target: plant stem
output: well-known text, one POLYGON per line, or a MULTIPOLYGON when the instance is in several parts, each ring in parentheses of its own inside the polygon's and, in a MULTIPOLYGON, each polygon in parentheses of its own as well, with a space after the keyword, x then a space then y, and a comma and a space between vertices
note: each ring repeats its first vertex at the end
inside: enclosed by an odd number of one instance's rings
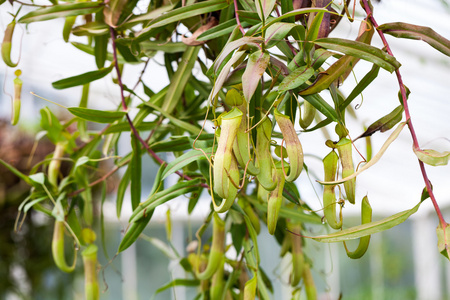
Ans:
POLYGON ((235 16, 237 23, 241 32, 243 36, 245 36, 245 32, 240 22, 239 16, 238 13, 238 7, 237 0, 234 0, 234 4, 235 16))
MULTIPOLYGON (((401 74, 399 69, 395 70, 395 71, 400 88, 401 95, 404 108, 405 112, 406 121, 413 141, 413 146, 414 150, 419 150, 420 148, 414 128, 412 123, 408 105, 405 86, 404 86, 401 74)), ((437 215, 439 219, 440 224, 445 232, 445 230, 447 223, 444 218, 434 195, 432 188, 431 183, 428 177, 424 164, 421 160, 418 160, 422 175, 428 192, 431 200, 435 209, 437 215)), ((383 32, 378 29, 378 25, 374 17, 370 6, 367 0, 362 0, 363 5, 368 17, 373 25, 376 29, 385 47, 388 54, 394 56, 390 47, 387 41, 383 32)))
MULTIPOLYGON (((115 40, 116 40, 114 28, 110 27, 109 26, 111 39, 112 40, 113 52, 114 61, 118 79, 118 83, 120 88, 122 108, 125 112, 128 109, 127 106, 124 95, 124 89, 121 77, 120 69, 118 64, 116 44, 115 40)), ((142 138, 133 123, 130 116, 127 111, 126 115, 126 118, 134 135, 139 141, 145 149, 146 149, 150 156, 154 158, 160 165, 168 164, 156 154, 142 138)), ((192 178, 178 171, 174 172, 181 177, 186 180, 192 180, 192 178)), ((209 189, 209 186, 207 184, 201 183, 201 186, 209 189)))

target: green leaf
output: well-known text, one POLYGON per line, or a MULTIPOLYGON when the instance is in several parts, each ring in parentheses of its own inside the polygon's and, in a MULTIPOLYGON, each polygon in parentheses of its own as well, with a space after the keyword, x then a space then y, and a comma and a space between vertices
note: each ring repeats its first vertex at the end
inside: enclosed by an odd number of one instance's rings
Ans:
POLYGON ((109 35, 109 28, 105 23, 101 22, 94 21, 81 25, 80 25, 72 29, 72 33, 76 36, 98 36, 109 35))
POLYGON ((270 59, 270 55, 266 52, 261 52, 260 50, 255 52, 250 55, 247 62, 247 66, 244 73, 242 77, 242 84, 243 94, 248 103, 251 99, 256 90, 261 78, 265 71, 269 63, 270 59))
POLYGON ((343 39, 339 38, 323 38, 315 41, 314 43, 325 48, 341 52, 348 55, 369 61, 385 69, 391 73, 400 67, 401 65, 394 57, 379 49, 363 42, 356 41, 343 39))
POLYGON ((292 29, 296 26, 298 26, 297 24, 289 23, 277 22, 267 28, 265 35, 265 38, 266 48, 269 48, 274 46, 281 40, 285 38, 292 29))
POLYGON ((53 82, 52 85, 55 89, 64 89, 77 86, 86 84, 102 78, 109 74, 112 70, 115 64, 111 64, 109 67, 89 72, 75 76, 67 78, 57 81, 53 82))
POLYGON ((278 17, 272 19, 263 26, 261 30, 265 30, 272 25, 277 22, 279 22, 284 19, 296 16, 302 14, 307 14, 315 12, 331 13, 325 8, 302 8, 300 9, 293 10, 278 17))
POLYGON ((328 88, 334 81, 339 79, 339 77, 343 75, 347 70, 352 69, 358 60, 359 59, 352 56, 345 55, 339 59, 334 63, 324 72, 319 73, 314 83, 307 88, 299 92, 300 95, 309 95, 321 92, 323 90, 328 88))
POLYGON ((63 4, 53 5, 53 6, 35 10, 27 14, 19 19, 19 23, 24 23, 26 24, 34 22, 49 20, 57 18, 90 14, 98 12, 104 7, 103 3, 99 2, 81 2, 77 3, 63 4))
MULTIPOLYGON (((105 134, 116 133, 127 131, 131 131, 131 128, 127 120, 119 123, 113 124, 106 129, 105 134)), ((148 131, 152 130, 156 127, 164 127, 164 125, 160 125, 157 121, 152 121, 154 122, 143 122, 136 126, 134 127, 139 131, 148 131)))
POLYGON ((318 12, 309 26, 306 37, 305 42, 305 49, 304 51, 308 54, 310 53, 314 45, 315 44, 311 43, 313 41, 317 39, 324 16, 324 12, 318 12))
POLYGON ((170 288, 172 288, 178 286, 182 286, 195 287, 199 286, 200 282, 200 280, 196 279, 174 279, 174 280, 164 285, 157 289, 151 299, 153 300, 157 294, 158 294, 170 288))
POLYGON ((445 228, 444 229, 440 223, 436 230, 437 235, 438 239, 438 249, 440 253, 450 260, 450 224, 445 224, 445 228))
POLYGON ((177 5, 179 1, 172 1, 171 4, 159 7, 148 12, 148 13, 135 16, 132 16, 129 21, 126 21, 127 25, 136 24, 147 21, 150 21, 172 10, 177 5))
POLYGON ((371 70, 361 79, 353 90, 343 103, 339 106, 340 110, 344 110, 357 96, 363 92, 365 88, 371 84, 372 82, 378 75, 380 67, 379 66, 374 64, 371 70))
MULTIPOLYGON (((312 214, 307 214, 298 210, 293 210, 286 207, 281 207, 279 213, 279 217, 288 218, 294 221, 317 224, 322 224, 322 220, 321 219, 318 215, 312 214)), ((244 196, 255 208, 265 213, 267 213, 267 204, 262 204, 257 200, 248 196, 244 196)))
POLYGON ((188 81, 191 76, 191 72, 193 68, 199 52, 201 48, 199 45, 195 47, 190 47, 184 52, 178 65, 178 67, 174 75, 171 79, 171 83, 168 90, 166 95, 161 109, 170 115, 177 105, 181 98, 181 96, 188 81))
POLYGON ((123 111, 107 111, 97 110, 79 107, 69 107, 68 110, 70 112, 74 115, 85 120, 94 122, 99 123, 113 123, 114 121, 121 120, 127 113, 123 111))
POLYGON ((21 179, 24 180, 27 184, 31 185, 31 181, 30 181, 29 177, 22 173, 17 169, 13 166, 8 163, 2 159, 0 157, 0 164, 7 168, 8 170, 21 179))
POLYGON ((160 112, 164 117, 168 119, 175 125, 183 129, 192 133, 193 134, 199 134, 201 129, 200 127, 191 124, 187 122, 181 120, 175 117, 163 110, 159 107, 149 102, 144 102, 146 103, 142 104, 150 107, 160 112))
POLYGON ((328 118, 336 122, 339 122, 339 118, 335 110, 318 94, 315 94, 311 95, 306 95, 302 96, 302 97, 328 118))
MULTIPOLYGON (((92 47, 88 45, 76 42, 72 42, 70 43, 78 49, 88 54, 95 56, 96 54, 96 50, 92 47)), ((122 56, 121 57, 120 53, 117 53, 117 59, 120 64, 126 63, 126 62, 122 56)), ((106 55, 106 59, 109 61, 113 61, 114 59, 113 54, 109 52, 107 52, 106 55)))
POLYGON ((76 16, 68 16, 70 17, 66 17, 66 18, 63 29, 63 38, 66 43, 69 41, 70 34, 72 30, 73 25, 74 25, 76 20, 76 16))
POLYGON ((116 27, 123 10, 124 10, 125 6, 128 1, 126 0, 109 0, 109 5, 105 7, 104 11, 105 21, 109 26, 116 27))
POLYGON ((120 218, 123 202, 126 191, 127 188, 130 182, 130 177, 131 169, 130 164, 127 169, 123 175, 118 186, 117 192, 116 205, 116 213, 118 218, 120 218))
POLYGON ((214 73, 218 71, 223 62, 230 53, 239 47, 246 45, 258 46, 259 44, 263 42, 263 39, 259 37, 251 37, 245 36, 237 40, 227 43, 215 61, 213 65, 214 69, 214 73))
POLYGON ((414 152, 418 158, 418 159, 427 164, 433 166, 440 166, 447 165, 450 158, 450 151, 439 152, 435 150, 431 149, 414 149, 414 152))
POLYGON ((212 148, 207 148, 209 149, 199 150, 192 150, 185 153, 168 164, 162 176, 163 180, 169 176, 192 162, 205 159, 210 158, 213 153, 212 148), (207 157, 205 155, 206 153, 207 157))
POLYGON ((405 38, 410 39, 421 40, 427 43, 431 46, 445 55, 450 56, 450 41, 437 33, 432 29, 428 27, 420 26, 406 23, 398 22, 393 23, 388 23, 380 25, 377 29, 378 29, 385 33, 393 36, 399 38, 405 38))
POLYGON ((109 36, 107 35, 103 35, 105 36, 98 36, 94 37, 94 41, 95 45, 94 50, 95 54, 95 58, 96 64, 99 69, 103 68, 108 56, 107 48, 108 46, 109 36))
MULTIPOLYGON (((175 53, 184 52, 188 49, 187 45, 181 42, 169 42, 160 40, 157 40, 153 41, 144 41, 139 44, 141 53, 143 53, 146 55, 150 56, 151 52, 156 51, 161 51, 165 53, 175 53)), ((189 47, 192 48, 194 47, 189 47)))
POLYGON ((41 120, 40 124, 43 129, 47 131, 47 136, 55 145, 57 142, 61 142, 65 140, 65 138, 63 134, 62 136, 63 128, 63 127, 60 122, 57 118, 51 111, 48 107, 44 107, 46 108, 41 109, 40 113, 41 115, 41 120))
MULTIPOLYGON (((213 87, 208 98, 208 102, 211 103, 219 92, 220 92, 229 74, 231 68, 233 64, 239 60, 245 53, 245 51, 236 51, 231 58, 225 65, 221 70, 217 77, 213 87)), ((242 81, 241 76, 238 81, 242 81)))
POLYGON ((358 238, 362 237, 386 230, 396 226, 402 223, 407 220, 409 216, 410 216, 416 212, 420 206, 421 202, 419 202, 416 206, 411 209, 400 212, 391 216, 378 221, 368 223, 356 226, 326 235, 317 236, 311 238, 317 241, 330 243, 331 242, 340 242, 344 241, 358 238))
POLYGON ((277 0, 255 0, 255 4, 257 12, 261 20, 266 20, 269 16, 274 8, 276 1, 277 0))
POLYGON ((303 66, 301 67, 296 69, 283 79, 283 80, 279 85, 279 92, 282 93, 296 88, 302 85, 303 84, 314 75, 314 69, 310 67, 303 66))
POLYGON ((131 217, 129 222, 132 223, 136 222, 140 220, 148 214, 154 211, 154 209, 162 204, 179 196, 184 195, 190 192, 197 190, 200 183, 200 179, 195 179, 193 180, 180 182, 160 192, 155 193, 150 195, 146 201, 141 203, 138 207, 133 213, 131 217))
POLYGON ((370 136, 376 132, 378 131, 383 132, 384 132, 391 129, 392 128, 401 121, 403 112, 404 110, 402 105, 400 105, 397 107, 391 112, 387 115, 379 119, 373 123, 368 127, 366 131, 357 138, 354 140, 364 137, 370 136))
POLYGON ((125 250, 133 244, 139 237, 149 222, 152 216, 154 211, 152 211, 154 210, 147 212, 144 217, 137 221, 130 224, 119 246, 117 253, 119 253, 125 250))
POLYGON ((31 181, 40 185, 45 185, 45 177, 44 173, 40 172, 39 173, 33 174, 28 177, 31 181))
POLYGON ((143 29, 136 38, 137 42, 143 41, 148 39, 152 34, 151 30, 155 28, 161 27, 169 24, 178 22, 185 19, 195 16, 212 12, 220 10, 226 8, 229 4, 224 0, 211 0, 209 1, 205 1, 189 5, 179 8, 170 11, 151 21, 146 28, 143 29))
POLYGON ((260 261, 260 254, 258 246, 258 242, 257 238, 258 234, 255 229, 249 217, 248 216, 240 206, 235 202, 232 206, 231 209, 235 210, 242 214, 244 218, 245 223, 247 227, 248 232, 252 241, 253 241, 254 251, 256 261, 256 265, 259 265, 260 261))
MULTIPOLYGON (((201 33, 197 39, 197 41, 205 41, 213 39, 229 34, 231 34, 237 25, 237 22, 235 18, 233 18, 209 29, 202 33, 201 33)), ((246 27, 250 24, 241 20, 241 23, 242 27, 246 27)))
POLYGON ((132 210, 136 209, 139 204, 141 200, 141 186, 142 166, 142 162, 141 145, 138 140, 134 133, 131 133, 132 159, 131 157, 130 166, 131 170, 130 171, 130 176, 131 186, 130 186, 132 210))

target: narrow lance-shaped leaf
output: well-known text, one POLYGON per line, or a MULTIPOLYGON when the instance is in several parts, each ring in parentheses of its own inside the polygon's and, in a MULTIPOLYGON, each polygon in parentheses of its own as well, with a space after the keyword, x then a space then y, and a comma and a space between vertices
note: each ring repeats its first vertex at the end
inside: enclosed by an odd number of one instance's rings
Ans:
POLYGON ((339 242, 359 238, 379 232, 389 229, 402 223, 407 220, 409 216, 410 216, 416 212, 420 206, 421 202, 416 205, 416 206, 409 210, 406 210, 388 217, 381 220, 360 225, 356 226, 336 232, 331 234, 318 236, 311 238, 317 241, 330 243, 331 242, 339 242))
POLYGON ((145 102, 143 105, 153 108, 155 110, 160 112, 163 116, 171 121, 174 125, 184 129, 185 130, 192 133, 197 135, 199 134, 201 129, 198 127, 190 123, 181 120, 173 116, 160 108, 149 101, 150 102, 145 102))
POLYGON ((283 79, 283 80, 280 84, 278 89, 280 93, 297 88, 303 84, 314 75, 314 69, 310 67, 303 66, 301 67, 296 69, 283 79))
POLYGON ((72 33, 76 36, 98 36, 109 35, 109 27, 103 22, 95 21, 77 26, 76 27, 72 29, 72 33))
POLYGON ((295 16, 302 14, 306 14, 314 12, 329 12, 327 9, 323 8, 303 8, 299 9, 293 10, 280 16, 276 18, 271 19, 270 21, 266 23, 264 27, 262 27, 262 31, 266 29, 275 23, 287 18, 295 16))
POLYGON ((185 87, 187 82, 191 76, 191 72, 197 57, 200 47, 198 46, 196 47, 189 47, 184 53, 178 65, 178 68, 171 80, 171 83, 164 100, 163 104, 162 109, 169 114, 174 110, 180 99, 185 87))
POLYGON ((341 105, 339 106, 340 110, 344 110, 357 96, 363 92, 365 88, 371 84, 372 82, 378 75, 380 67, 374 64, 371 70, 360 80, 356 86, 341 105))
POLYGON ((229 43, 224 47, 219 55, 215 61, 213 65, 214 69, 214 73, 218 71, 222 63, 229 54, 236 49, 244 45, 249 45, 258 46, 262 41, 263 43, 263 39, 259 37, 251 37, 245 36, 229 43))
POLYGON ((291 23, 286 23, 280 22, 274 24, 268 28, 267 28, 265 37, 266 39, 266 47, 267 49, 274 46, 281 40, 285 38, 287 34, 291 31, 291 29, 298 25, 291 23))
POLYGON ((226 80, 231 68, 233 64, 239 60, 245 53, 245 51, 237 51, 225 65, 220 72, 216 80, 208 98, 208 102, 210 102, 211 103, 222 88, 224 83, 226 80))
POLYGON ((391 129, 392 128, 401 121, 402 117, 403 110, 404 110, 402 105, 397 106, 392 112, 376 121, 369 126, 366 131, 357 138, 354 140, 364 137, 370 136, 376 132, 378 131, 383 132, 384 132, 391 129))
POLYGON ((131 202, 133 211, 138 206, 141 200, 141 188, 142 166, 141 145, 139 141, 135 135, 131 132, 132 159, 131 157, 130 168, 131 194, 131 202))
MULTIPOLYGON (((319 34, 320 29, 324 16, 324 12, 319 12, 317 13, 316 13, 313 20, 309 26, 306 36, 305 45, 305 50, 304 50, 307 55, 311 52, 311 48, 315 45, 311 42, 317 39, 319 34)), ((313 14, 309 15, 312 16, 313 14)))
POLYGON ((97 110, 80 107, 69 107, 68 110, 70 112, 74 115, 82 119, 98 123, 112 123, 123 118, 127 113, 123 111, 107 111, 97 110))
MULTIPOLYGON (((92 47, 88 45, 80 43, 75 42, 71 42, 72 45, 78 49, 88 54, 96 56, 95 55, 95 49, 92 47)), ((117 59, 119 63, 119 64, 123 64, 126 63, 126 62, 120 53, 117 53, 117 59)), ((109 52, 107 52, 106 55, 106 59, 109 61, 113 61, 114 59, 113 54, 109 52)))
MULTIPOLYGON (((304 90, 300 92, 300 95, 309 95, 317 93, 323 90, 328 88, 334 82, 338 80, 344 81, 350 73, 356 64, 359 60, 359 58, 349 55, 345 55, 339 59, 324 72, 320 72, 315 81, 311 86, 304 90)), ((372 25, 371 30, 368 29, 368 23, 362 22, 360 28, 360 32, 363 32, 357 37, 357 42, 361 42, 365 44, 370 42, 372 38, 374 30, 372 25)))
POLYGON ((248 103, 251 99, 258 85, 260 80, 266 69, 268 65, 270 60, 270 56, 267 52, 263 52, 259 50, 253 53, 249 56, 246 69, 242 77, 242 82, 243 94, 248 103))
POLYGON ((362 42, 349 40, 338 38, 323 38, 315 41, 314 43, 325 48, 341 52, 348 55, 369 61, 385 69, 391 73, 397 69, 401 66, 400 64, 394 57, 379 49, 362 42))
POLYGON ((151 300, 155 299, 155 298, 158 294, 167 290, 168 289, 172 289, 177 286, 197 287, 199 286, 200 282, 200 280, 196 279, 182 279, 178 278, 173 280, 166 284, 160 287, 156 290, 154 295, 152 296, 151 300))
POLYGON ((318 94, 315 94, 311 95, 302 95, 302 97, 319 111, 328 118, 336 122, 339 122, 339 118, 335 110, 318 94))
POLYGON ((172 10, 178 4, 178 0, 171 3, 172 4, 162 6, 158 8, 154 9, 153 9, 147 13, 134 16, 133 16, 127 21, 127 25, 132 25, 143 22, 148 21, 150 21, 172 10))
MULTIPOLYGON (((197 179, 186 182, 180 182, 169 188, 160 192, 150 194, 152 195, 144 202, 143 201, 134 212, 130 219, 130 224, 119 246, 118 253, 122 252, 134 243, 145 228, 150 220, 156 207, 176 197, 190 192, 196 189, 200 181, 197 179)), ((155 180, 154 186, 159 186, 159 181, 160 177, 157 176, 158 182, 155 180)))
POLYGON ((66 43, 69 41, 70 33, 71 35, 72 28, 75 23, 77 17, 75 16, 70 16, 65 18, 65 21, 63 29, 63 38, 66 43))
POLYGON ((109 25, 109 26, 116 27, 116 26, 124 8, 127 2, 126 0, 109 0, 109 5, 104 8, 105 23, 109 25))
MULTIPOLYGON (((235 18, 229 20, 211 28, 207 30, 202 33, 197 37, 197 41, 205 41, 217 38, 227 34, 231 34, 236 27, 237 23, 235 18)), ((241 26, 245 27, 249 26, 249 23, 241 21, 241 26)))
POLYGON ((331 84, 346 72, 349 68, 353 68, 358 59, 358 58, 349 55, 345 55, 332 64, 326 71, 319 73, 314 83, 306 89, 302 90, 299 94, 303 96, 318 93, 323 90, 328 88, 331 84))
POLYGON ((376 28, 387 34, 400 38, 405 38, 410 39, 421 40, 427 43, 431 46, 445 55, 450 56, 450 41, 439 34, 429 27, 420 26, 406 23, 398 22, 393 23, 388 23, 380 25, 376 28))
POLYGON ((127 169, 123 175, 121 179, 117 189, 116 208, 116 213, 118 218, 120 218, 122 209, 123 202, 127 188, 130 182, 130 177, 131 169, 130 164, 127 169))
POLYGON ((53 5, 53 6, 35 10, 27 14, 19 19, 19 23, 31 23, 33 22, 49 20, 57 18, 72 16, 83 15, 95 13, 101 10, 104 4, 100 2, 80 2, 78 3, 74 3, 53 5))
POLYGON ((111 64, 109 67, 85 73, 75 76, 56 81, 52 83, 52 86, 56 89, 64 89, 77 86, 86 84, 102 78, 109 74, 112 70, 115 64, 111 64))
POLYGON ((273 9, 276 2, 275 0, 255 0, 255 4, 257 12, 261 20, 266 20, 271 13, 273 9))
MULTIPOLYGON (((200 179, 192 179, 194 180, 180 182, 166 189, 156 193, 150 195, 145 202, 141 202, 139 206, 133 212, 130 218, 129 222, 131 223, 136 222, 143 218, 157 207, 162 204, 177 197, 188 193, 196 190, 200 183, 200 179)), ((154 184, 160 185, 159 182, 154 184)))
POLYGON ((208 159, 207 158, 204 154, 208 155, 208 158, 211 156, 212 152, 212 148, 207 148, 209 149, 199 150, 192 150, 185 153, 168 164, 162 176, 162 180, 166 178, 170 175, 174 173, 192 162, 204 159, 208 159))
POLYGON ((213 0, 211 1, 205 1, 186 6, 172 10, 164 14, 150 22, 146 28, 144 28, 136 38, 136 42, 146 40, 150 37, 152 29, 164 26, 168 24, 178 22, 187 18, 216 11, 223 9, 229 5, 226 0, 213 0))

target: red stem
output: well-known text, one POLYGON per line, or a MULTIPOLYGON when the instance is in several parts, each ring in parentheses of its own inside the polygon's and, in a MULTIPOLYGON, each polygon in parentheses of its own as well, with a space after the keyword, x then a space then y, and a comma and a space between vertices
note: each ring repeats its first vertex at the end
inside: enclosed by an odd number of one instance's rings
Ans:
POLYGON ((238 13, 238 9, 237 0, 234 0, 235 17, 240 30, 243 36, 245 36, 245 32, 240 22, 240 21, 238 13))
MULTIPOLYGON (((420 148, 414 128, 412 123, 408 105, 405 86, 404 86, 401 74, 399 68, 395 72, 399 83, 402 100, 405 112, 406 121, 413 141, 414 150, 419 150, 420 148)), ((424 164, 421 160, 418 160, 422 175, 428 192, 431 200, 435 209, 437 215, 441 226, 445 233, 445 230, 447 223, 444 218, 434 195, 432 188, 431 183, 428 177, 424 164)), ((378 25, 376 21, 373 16, 373 13, 367 0, 362 0, 363 5, 364 3, 364 8, 371 22, 375 28, 378 28, 378 25)), ((384 33, 380 30, 376 29, 384 45, 388 54, 394 56, 390 47, 385 37, 384 33)))

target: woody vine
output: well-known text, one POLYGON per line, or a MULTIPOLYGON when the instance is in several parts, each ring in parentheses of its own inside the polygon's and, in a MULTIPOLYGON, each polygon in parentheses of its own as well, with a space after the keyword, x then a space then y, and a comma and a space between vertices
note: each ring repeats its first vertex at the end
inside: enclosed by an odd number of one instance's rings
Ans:
POLYGON ((304 290, 308 299, 317 299, 311 272, 314 263, 302 249, 309 238, 319 242, 342 242, 349 258, 361 258, 369 247, 370 235, 396 226, 416 212, 423 201, 432 201, 438 218, 438 250, 449 259, 450 230, 435 197, 424 165, 447 165, 450 153, 420 148, 408 106, 408 90, 402 80, 400 63, 395 57, 384 35, 419 40, 450 57, 450 42, 431 28, 397 22, 378 25, 371 1, 275 1, 218 0, 196 1, 150 1, 146 13, 136 14, 138 1, 115 0, 94 2, 54 1, 47 5, 11 0, 0 4, 11 12, 11 21, 5 32, 2 45, 2 57, 5 64, 15 70, 11 124, 20 124, 20 102, 22 90, 20 63, 11 60, 11 50, 20 49, 11 43, 17 24, 31 27, 35 23, 64 17, 62 37, 68 43, 72 35, 86 37, 85 43, 72 42, 74 47, 95 57, 96 66, 93 71, 52 82, 55 90, 82 86, 82 96, 78 106, 66 108, 73 118, 62 122, 48 107, 41 110, 41 127, 55 147, 53 154, 34 168, 30 174, 23 174, 5 161, 0 162, 31 186, 30 194, 20 207, 17 229, 31 207, 54 219, 54 232, 51 251, 56 265, 64 272, 71 272, 76 268, 77 250, 72 264, 65 260, 64 239, 72 239, 83 260, 86 299, 100 298, 96 234, 92 229, 98 204, 91 191, 120 169, 126 169, 116 192, 116 211, 119 218, 124 205, 130 205, 133 211, 117 253, 121 253, 136 241, 149 223, 156 208, 182 195, 188 195, 190 214, 202 195, 211 198, 210 213, 197 235, 199 242, 207 226, 212 226, 213 234, 210 248, 199 243, 197 251, 189 254, 183 267, 188 275, 188 284, 197 286, 201 299, 270 299, 268 284, 260 264, 257 235, 266 229, 282 247, 282 255, 290 253, 293 259, 290 280, 296 298, 304 290), (372 211, 368 197, 356 199, 357 176, 376 164, 405 127, 409 130, 424 182, 421 201, 414 207, 381 220, 372 220, 372 211), (376 79, 380 68, 392 73, 399 86, 400 105, 386 116, 382 116, 356 139, 346 126, 346 117, 353 101, 376 79), (301 140, 302 133, 322 135, 321 130, 333 132, 333 138, 323 142, 330 152, 323 158, 322 210, 312 212, 295 182, 306 168, 301 140), (141 64, 143 75, 156 52, 163 52, 170 85, 155 92, 140 79, 133 85, 124 83, 121 72, 130 64, 141 64), (111 76, 120 88, 120 103, 114 111, 89 109, 89 83, 111 76), (141 183, 143 155, 148 155, 160 166, 150 195, 142 195, 141 183), (339 90, 361 59, 373 64, 372 68, 347 96, 339 90), (358 36, 353 40, 328 36, 340 22, 360 23, 358 36), (345 229, 344 205, 361 205, 361 225, 345 229), (312 236, 305 228, 305 224, 323 222, 333 229, 328 235, 312 236), (121 157, 115 156, 119 137, 130 133, 132 151, 121 157), (383 146, 372 156, 370 136, 390 131, 383 146), (105 175, 95 173, 99 160, 113 159, 115 166, 105 175), (170 174, 178 174, 179 180, 173 186, 165 186, 164 181, 170 174), (361 137, 368 140, 366 149, 356 149, 353 142, 361 137), (163 152, 172 152, 176 158, 168 164, 159 156, 163 152), (360 238, 356 250, 349 249, 344 241, 360 238), (91 122, 103 124, 103 128, 95 132, 86 130, 91 122), (378 36, 385 46, 381 49, 371 45, 374 36, 378 36), (61 161, 70 161, 69 173, 60 172, 61 161), (237 257, 226 256, 228 247, 235 247, 237 257), (130 186, 131 203, 125 203, 124 196, 130 186), (354 18, 359 4, 365 17, 354 18), (226 233, 232 234, 232 245, 226 245, 226 233), (139 110, 134 117, 129 114, 130 105, 139 110), (71 124, 76 124, 77 131, 68 130, 71 124), (193 70, 201 70, 203 77, 197 76, 193 70), (240 230, 228 231, 236 225, 240 230))

